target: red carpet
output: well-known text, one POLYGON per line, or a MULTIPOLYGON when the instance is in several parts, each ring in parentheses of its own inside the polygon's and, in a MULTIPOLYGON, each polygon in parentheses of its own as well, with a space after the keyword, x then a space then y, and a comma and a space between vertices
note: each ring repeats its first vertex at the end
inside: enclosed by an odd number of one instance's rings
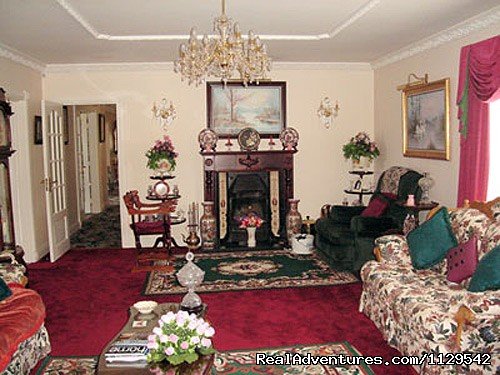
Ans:
MULTIPOLYGON (((381 355, 387 359, 399 353, 387 345, 372 322, 358 311, 358 303, 361 292, 361 283, 341 286, 201 294, 203 301, 208 304, 208 318, 216 329, 215 348, 222 350, 267 347, 300 344, 314 344, 347 340, 364 355, 381 355)), ((182 296, 145 297, 140 295, 146 274, 130 272, 135 260, 135 250, 72 250, 55 263, 41 262, 29 266, 29 286, 41 294, 48 310, 46 324, 52 343, 52 355, 97 355, 109 341, 127 321, 129 306, 140 299, 153 299, 159 302, 180 301, 182 296)), ((371 366, 377 374, 414 374, 410 368, 402 366, 371 366)))

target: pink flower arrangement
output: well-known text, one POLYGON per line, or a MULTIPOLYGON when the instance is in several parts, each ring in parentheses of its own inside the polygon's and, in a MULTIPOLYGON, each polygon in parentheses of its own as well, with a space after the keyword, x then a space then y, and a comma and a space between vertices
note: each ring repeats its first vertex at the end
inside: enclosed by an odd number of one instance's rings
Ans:
POLYGON ((366 157, 372 160, 376 158, 380 155, 380 152, 376 143, 376 142, 370 140, 369 135, 365 132, 359 132, 353 137, 351 139, 348 143, 343 146, 343 152, 346 159, 360 160, 361 157, 366 157))
POLYGON ((257 213, 251 212, 237 219, 239 222, 239 228, 245 229, 248 227, 254 227, 258 228, 261 227, 264 222, 265 221, 256 214, 257 213))
POLYGON ((173 143, 171 139, 168 135, 166 135, 162 138, 164 139, 156 140, 153 146, 147 151, 146 156, 148 159, 147 167, 154 170, 164 166, 166 160, 169 167, 166 169, 174 170, 176 165, 175 159, 177 158, 178 154, 175 150, 173 143))

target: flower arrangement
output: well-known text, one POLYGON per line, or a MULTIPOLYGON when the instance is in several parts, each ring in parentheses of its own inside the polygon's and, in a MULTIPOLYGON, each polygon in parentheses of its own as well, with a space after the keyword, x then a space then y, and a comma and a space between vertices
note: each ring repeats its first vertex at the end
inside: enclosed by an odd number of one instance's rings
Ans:
POLYGON ((170 311, 159 319, 159 325, 153 329, 153 334, 148 337, 148 343, 149 353, 147 359, 149 363, 164 363, 166 362, 172 366, 177 366, 186 363, 191 364, 198 360, 201 355, 209 355, 215 353, 212 344, 211 338, 215 333, 214 328, 202 318, 198 318, 195 314, 189 314, 185 311, 181 311, 174 313, 170 311))
POLYGON ((245 229, 249 227, 254 227, 258 228, 261 227, 264 222, 264 220, 257 215, 257 214, 253 212, 249 212, 249 213, 237 219, 239 222, 239 228, 245 229))
POLYGON ((147 151, 146 156, 148 158, 147 167, 153 170, 161 169, 167 171, 171 171, 175 170, 176 160, 175 160, 179 154, 175 151, 173 143, 171 139, 168 135, 166 135, 162 138, 164 139, 156 140, 153 146, 147 151))
POLYGON ((344 145, 342 149, 345 158, 359 161, 361 157, 366 157, 371 160, 375 159, 381 154, 375 142, 371 141, 369 135, 365 132, 360 132, 351 138, 350 142, 344 145))

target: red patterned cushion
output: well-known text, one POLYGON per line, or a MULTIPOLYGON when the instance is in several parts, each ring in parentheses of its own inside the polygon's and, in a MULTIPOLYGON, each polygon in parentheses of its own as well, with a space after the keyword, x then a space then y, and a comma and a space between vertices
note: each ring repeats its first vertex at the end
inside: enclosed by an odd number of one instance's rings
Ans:
POLYGON ((389 201, 383 197, 379 195, 375 195, 371 200, 369 204, 365 210, 364 209, 360 216, 367 217, 379 217, 383 215, 389 206, 389 201))
POLYGON ((135 231, 140 234, 162 234, 164 230, 163 221, 143 221, 133 224, 135 227, 135 231))
POLYGON ((477 243, 477 239, 474 235, 466 243, 461 243, 455 247, 451 248, 448 252, 446 257, 447 259, 447 279, 452 282, 459 283, 473 275, 475 271, 478 262, 477 243))

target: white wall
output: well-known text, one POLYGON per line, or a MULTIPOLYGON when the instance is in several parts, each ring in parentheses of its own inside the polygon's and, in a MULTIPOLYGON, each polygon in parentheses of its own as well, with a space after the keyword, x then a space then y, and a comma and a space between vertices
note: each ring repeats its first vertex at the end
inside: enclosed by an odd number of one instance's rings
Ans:
MULTIPOLYGON (((44 99, 73 104, 116 103, 119 146, 120 196, 130 189, 138 189, 143 196, 151 182, 144 154, 154 140, 162 136, 162 130, 152 121, 151 108, 154 101, 158 102, 164 97, 173 102, 177 109, 178 116, 168 131, 180 153, 175 182, 179 187, 182 197, 179 205, 186 211, 188 203, 193 200, 201 201, 203 188, 202 161, 198 153, 197 133, 206 125, 206 103, 205 86, 191 87, 181 81, 178 75, 168 70, 150 71, 104 71, 60 73, 48 73, 44 79, 44 99)), ((296 155, 295 196, 302 200, 299 208, 302 214, 317 218, 321 206, 328 202, 340 202, 343 197, 342 191, 347 185, 349 178, 347 174, 348 164, 342 159, 341 146, 356 132, 363 130, 373 134, 373 72, 369 70, 276 70, 272 72, 273 80, 287 80, 287 111, 288 125, 297 129, 300 134, 299 151, 296 155), (320 125, 316 113, 323 96, 329 96, 333 101, 338 100, 341 108, 335 124, 328 130, 320 125)), ((131 231, 128 227, 129 219, 122 204, 122 232, 125 246, 133 246, 131 231)), ((174 228, 174 234, 178 234, 183 228, 174 228)))
POLYGON ((500 25, 498 24, 484 31, 471 34, 466 37, 446 44, 384 67, 375 70, 375 135, 381 146, 381 156, 377 161, 376 168, 378 172, 393 165, 402 165, 421 171, 428 171, 436 181, 436 185, 431 191, 431 198, 449 206, 456 206, 457 202, 459 163, 459 141, 456 99, 460 50, 463 46, 483 40, 500 34, 500 25), (428 72, 430 81, 438 80, 446 77, 450 77, 450 130, 451 152, 450 161, 445 161, 403 157, 402 148, 401 94, 396 87, 407 82, 407 78, 410 73, 414 73, 420 76, 428 72))
MULTIPOLYGON (((30 167, 30 179, 27 179, 31 185, 30 197, 24 197, 31 200, 31 209, 33 213, 32 221, 29 227, 23 229, 30 233, 24 238, 16 238, 17 243, 23 246, 26 254, 25 259, 29 262, 36 261, 48 252, 48 236, 46 224, 45 197, 44 187, 40 182, 44 177, 43 168, 42 145, 34 145, 34 115, 40 115, 42 95, 42 80, 41 73, 32 69, 0 57, 0 87, 4 88, 8 95, 15 100, 24 97, 24 91, 29 95, 28 103, 27 120, 19 124, 24 128, 18 130, 25 133, 28 144, 15 144, 19 151, 11 157, 18 158, 21 152, 29 153, 30 167)), ((18 174, 22 176, 27 171, 23 170, 18 174)))

